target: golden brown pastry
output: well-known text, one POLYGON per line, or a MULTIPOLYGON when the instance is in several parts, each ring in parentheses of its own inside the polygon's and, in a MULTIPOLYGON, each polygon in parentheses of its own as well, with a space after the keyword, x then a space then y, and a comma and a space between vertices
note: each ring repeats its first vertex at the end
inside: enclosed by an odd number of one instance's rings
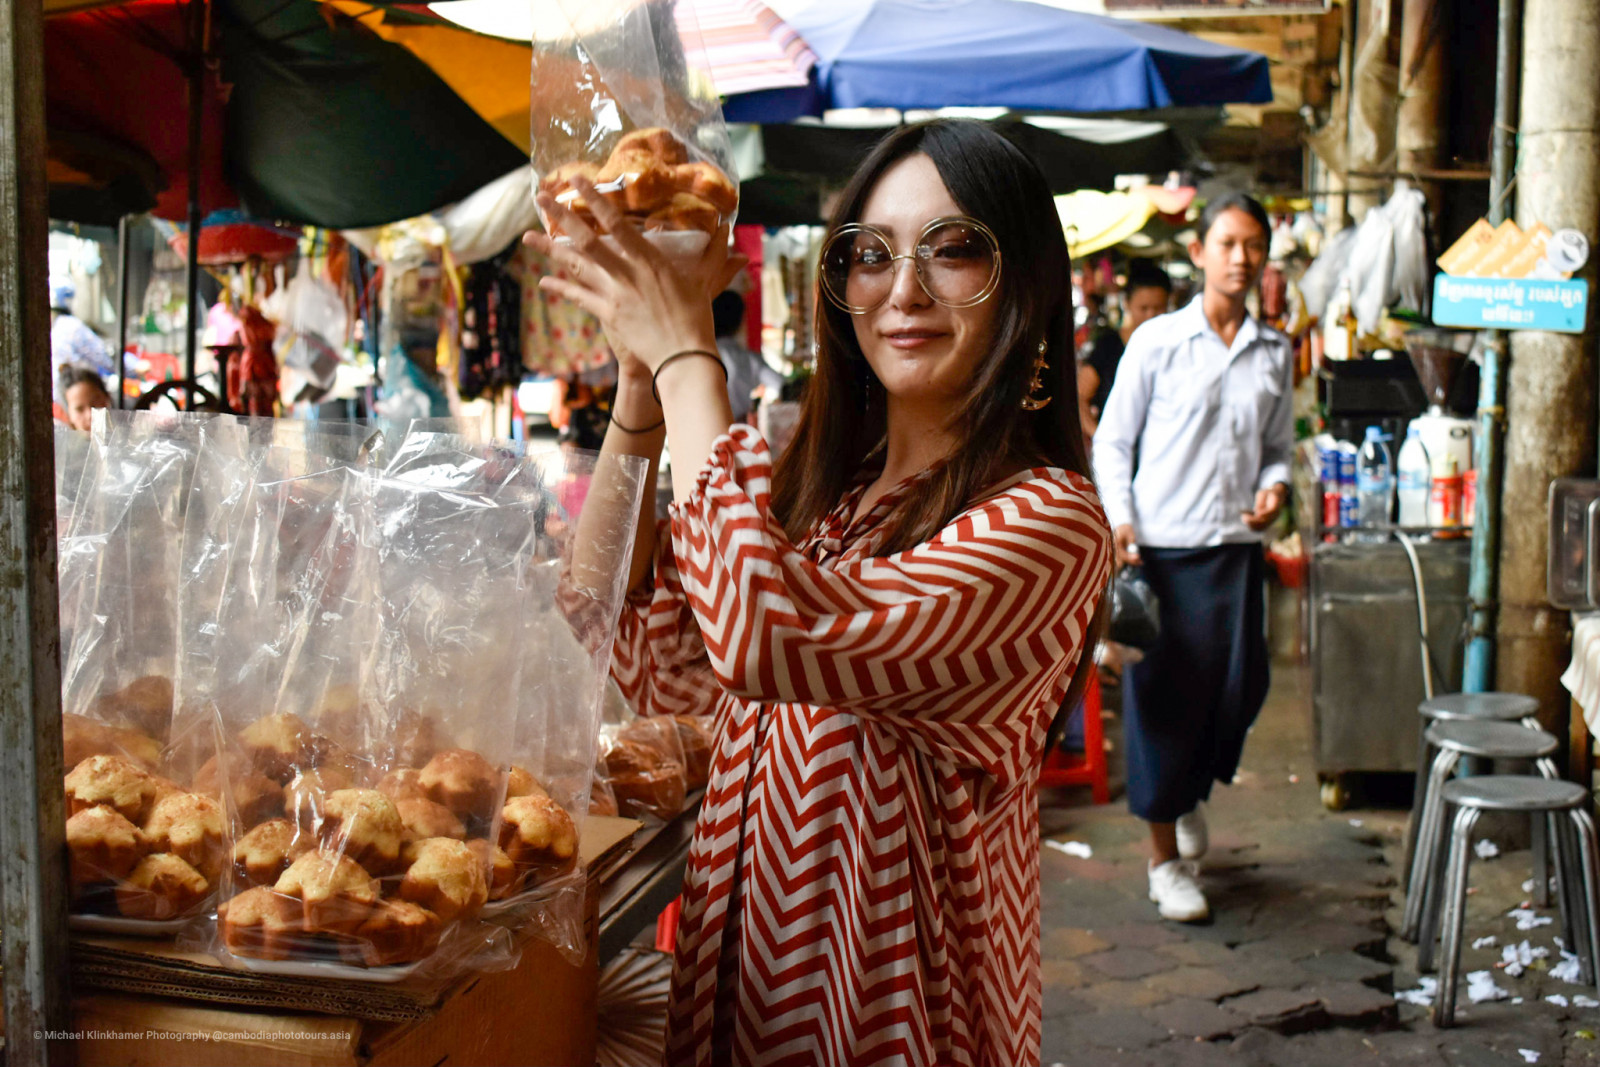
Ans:
POLYGON ((179 857, 168 852, 144 856, 125 880, 117 882, 115 890, 118 911, 126 918, 150 920, 169 920, 190 912, 206 898, 211 887, 205 877, 191 865, 179 857))
POLYGON ((548 795, 546 790, 530 772, 520 766, 512 766, 507 774, 506 789, 506 798, 529 795, 548 795))
POLYGON ((621 731, 602 756, 608 776, 642 773, 658 770, 668 759, 662 750, 658 723, 652 721, 644 724, 648 730, 637 729, 639 723, 629 730, 621 731))
POLYGON ((164 737, 169 730, 174 704, 174 692, 171 680, 163 676, 148 675, 136 679, 121 689, 98 698, 90 709, 96 717, 108 723, 124 722, 134 726, 151 738, 164 737))
POLYGON ((567 812, 546 796, 526 796, 510 799, 503 807, 499 838, 499 845, 519 870, 544 869, 559 870, 569 868, 575 862, 577 841, 576 830, 567 812))
POLYGON ((574 161, 557 166, 546 173, 540 180, 540 190, 556 197, 571 188, 574 178, 581 176, 586 178, 592 183, 596 182, 600 165, 586 162, 574 161))
POLYGON ((680 191, 690 193, 708 203, 724 217, 731 215, 738 205, 738 191, 725 174, 713 164, 701 161, 679 164, 674 169, 674 181, 680 191))
POLYGON ((84 716, 65 712, 62 716, 63 726, 63 763, 65 767, 75 767, 84 760, 95 755, 110 754, 113 747, 108 737, 104 724, 84 716))
POLYGON ((378 884, 360 864, 346 856, 324 849, 306 853, 294 861, 275 884, 276 891, 300 899, 304 907, 303 928, 308 932, 348 933, 354 931, 365 919, 378 897, 378 884))
POLYGON ((288 959, 302 936, 303 922, 303 905, 297 897, 279 893, 268 887, 256 887, 243 892, 220 906, 218 916, 227 950, 237 955, 274 960, 288 959))
POLYGON ((450 838, 462 840, 466 837, 465 827, 460 818, 444 806, 425 798, 408 798, 394 803, 407 832, 414 840, 423 840, 431 838, 450 838))
POLYGON ((224 772, 237 816, 243 826, 250 827, 266 820, 282 816, 284 812, 283 790, 278 783, 259 773, 246 757, 231 755, 223 759, 212 757, 196 772, 192 789, 222 801, 224 772))
POLYGON ((258 771, 282 785, 287 783, 300 766, 309 764, 309 744, 312 735, 302 720, 292 713, 278 713, 258 719, 239 734, 240 748, 247 754, 258 771))
POLYGON ((475 839, 466 843, 486 873, 489 901, 498 901, 514 894, 520 888, 521 874, 504 850, 485 839, 475 839))
POLYGON ((225 847, 226 827, 220 804, 209 796, 187 792, 171 792, 155 802, 148 813, 143 828, 153 852, 175 854, 203 875, 213 885, 220 874, 225 847))
POLYGON ((648 127, 635 130, 621 137, 613 149, 612 157, 625 156, 635 153, 649 156, 661 164, 673 166, 688 162, 687 149, 682 141, 670 131, 661 127, 648 127))
POLYGON ((447 749, 436 754, 422 769, 420 780, 430 798, 463 817, 487 818, 498 796, 500 784, 498 771, 483 756, 466 749, 447 749))
POLYGON ((423 840, 417 846, 415 859, 407 871, 399 889, 399 896, 431 910, 447 923, 459 917, 469 917, 481 909, 488 898, 487 871, 465 842, 445 838, 423 840))
POLYGON ((409 963, 426 957, 437 947, 441 925, 441 917, 414 903, 403 900, 384 900, 376 906, 354 934, 362 964, 371 967, 409 963))
POLYGON ((140 823, 156 788, 150 774, 120 756, 97 755, 80 762, 66 777, 64 784, 69 814, 75 814, 95 805, 112 807, 131 822, 140 823))
POLYGON ((75 888, 101 881, 125 878, 149 851, 149 843, 143 831, 110 806, 94 806, 72 815, 66 822, 66 840, 69 852, 70 881, 75 888))
POLYGON ((650 208, 643 227, 647 230, 682 231, 695 230, 713 232, 721 223, 721 215, 714 206, 694 194, 678 192, 671 196, 669 200, 650 208))
POLYGON ((385 874, 399 865, 401 846, 406 828, 394 803, 382 793, 368 789, 343 789, 327 794, 324 820, 319 831, 325 847, 343 852, 374 874, 385 874))
POLYGON ((391 771, 378 781, 375 788, 397 802, 407 799, 429 799, 428 791, 422 784, 420 769, 406 767, 391 771))
POLYGON ((590 795, 589 814, 599 816, 614 817, 619 814, 616 798, 607 781, 597 774, 592 781, 590 795))
POLYGON ((681 813, 686 803, 686 779, 682 764, 670 760, 658 764, 653 770, 633 771, 611 775, 608 781, 616 801, 619 814, 630 817, 652 816, 664 820, 670 819, 681 813))
POLYGON ((325 786, 331 789, 364 786, 367 782, 371 767, 369 763, 340 744, 320 735, 313 735, 309 744, 309 766, 322 776, 325 786))
POLYGON ((236 881, 245 886, 270 886, 276 883, 292 862, 311 849, 311 840, 287 819, 279 818, 261 823, 242 836, 232 849, 236 881))

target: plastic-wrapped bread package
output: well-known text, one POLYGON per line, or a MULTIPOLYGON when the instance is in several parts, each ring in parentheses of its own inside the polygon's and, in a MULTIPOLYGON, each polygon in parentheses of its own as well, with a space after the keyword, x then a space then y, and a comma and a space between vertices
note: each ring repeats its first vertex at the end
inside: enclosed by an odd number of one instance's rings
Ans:
POLYGON ((594 225, 594 216, 572 181, 580 174, 593 183, 598 194, 615 204, 628 221, 673 254, 697 255, 720 225, 735 219, 739 196, 729 137, 693 11, 689 5, 641 4, 631 0, 556 0, 540 7, 541 25, 533 40, 531 157, 539 188, 594 225))
POLYGON ((62 539, 64 757, 72 922, 79 928, 163 937, 205 909, 219 888, 225 827, 221 805, 192 785, 192 758, 211 739, 200 736, 187 745, 174 743, 174 678, 178 672, 180 564, 186 523, 228 505, 216 480, 200 476, 204 468, 237 466, 243 454, 243 434, 235 421, 224 417, 109 412, 97 413, 90 462, 68 536, 62 539))
POLYGON ((548 940, 575 951, 581 946, 583 884, 540 860, 529 848, 542 839, 547 821, 581 828, 589 810, 597 723, 623 599, 647 467, 643 459, 575 450, 530 456, 509 469, 502 465, 494 472, 496 497, 534 503, 537 518, 531 529, 532 559, 524 585, 525 616, 520 644, 522 668, 515 729, 509 749, 509 775, 496 856, 507 874, 491 886, 492 913, 538 922, 548 940))

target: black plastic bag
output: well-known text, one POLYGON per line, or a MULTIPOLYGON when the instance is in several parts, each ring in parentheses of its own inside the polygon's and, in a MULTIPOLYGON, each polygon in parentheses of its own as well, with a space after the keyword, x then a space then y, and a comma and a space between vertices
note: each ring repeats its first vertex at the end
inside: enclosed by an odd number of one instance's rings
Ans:
POLYGON ((1160 637, 1160 602, 1139 566, 1124 566, 1114 577, 1111 590, 1112 606, 1107 640, 1141 650, 1149 650, 1160 637))

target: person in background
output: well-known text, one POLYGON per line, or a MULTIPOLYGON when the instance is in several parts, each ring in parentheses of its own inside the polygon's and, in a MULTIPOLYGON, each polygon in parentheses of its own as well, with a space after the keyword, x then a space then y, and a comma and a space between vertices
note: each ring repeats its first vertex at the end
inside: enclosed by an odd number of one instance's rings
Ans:
POLYGON ((55 382, 54 401, 64 408, 66 403, 61 384, 62 368, 69 363, 87 366, 103 376, 113 375, 116 371, 107 345, 89 326, 72 314, 70 308, 75 295, 75 286, 68 280, 54 280, 50 288, 52 375, 55 382))
POLYGON ((759 354, 750 350, 743 341, 746 306, 742 295, 727 289, 711 302, 717 349, 728 372, 727 386, 730 406, 735 422, 746 422, 754 405, 752 395, 759 386, 766 386, 773 390, 781 389, 784 377, 766 364, 759 354))
POLYGON ((1093 436, 1116 376, 1117 368, 1129 340, 1136 329, 1149 320, 1167 312, 1172 293, 1172 282, 1164 270, 1149 261, 1136 259, 1131 261, 1123 294, 1122 322, 1119 330, 1103 330, 1092 339, 1078 365, 1078 394, 1081 407, 1080 416, 1086 435, 1093 436))
POLYGON ((62 366, 57 376, 57 388, 64 398, 65 423, 74 429, 84 431, 90 430, 93 410, 111 407, 111 398, 99 373, 91 367, 69 363, 62 366))
POLYGON ((1168 920, 1198 921, 1210 913, 1196 876, 1208 839, 1203 807, 1214 782, 1233 780, 1248 731, 1265 700, 1269 679, 1264 627, 1262 534, 1286 504, 1293 442, 1292 353, 1287 337, 1250 317, 1245 302, 1265 266, 1270 231, 1267 215, 1255 199, 1238 193, 1211 201, 1200 217, 1190 255, 1205 277, 1201 294, 1185 308, 1148 321, 1129 340, 1094 441, 1094 469, 1121 565, 1141 565, 1160 602, 1160 637, 1141 662, 1124 668, 1123 705, 1129 808, 1149 825, 1151 837, 1150 897, 1168 920))

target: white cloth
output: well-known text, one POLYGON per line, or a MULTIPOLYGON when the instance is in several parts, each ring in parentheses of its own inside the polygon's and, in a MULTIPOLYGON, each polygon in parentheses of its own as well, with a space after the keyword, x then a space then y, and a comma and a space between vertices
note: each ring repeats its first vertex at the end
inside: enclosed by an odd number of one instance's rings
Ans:
POLYGON ((1583 711, 1584 719, 1592 735, 1600 728, 1600 613, 1574 616, 1571 661, 1561 680, 1583 711))
POLYGON ((1247 316, 1230 348, 1209 324, 1199 295, 1185 308, 1146 322, 1130 338, 1094 438, 1094 468, 1105 511, 1113 528, 1132 523, 1141 546, 1193 548, 1262 540, 1242 521, 1242 514, 1253 511, 1256 491, 1289 481, 1293 443, 1293 359, 1287 337, 1247 316))

